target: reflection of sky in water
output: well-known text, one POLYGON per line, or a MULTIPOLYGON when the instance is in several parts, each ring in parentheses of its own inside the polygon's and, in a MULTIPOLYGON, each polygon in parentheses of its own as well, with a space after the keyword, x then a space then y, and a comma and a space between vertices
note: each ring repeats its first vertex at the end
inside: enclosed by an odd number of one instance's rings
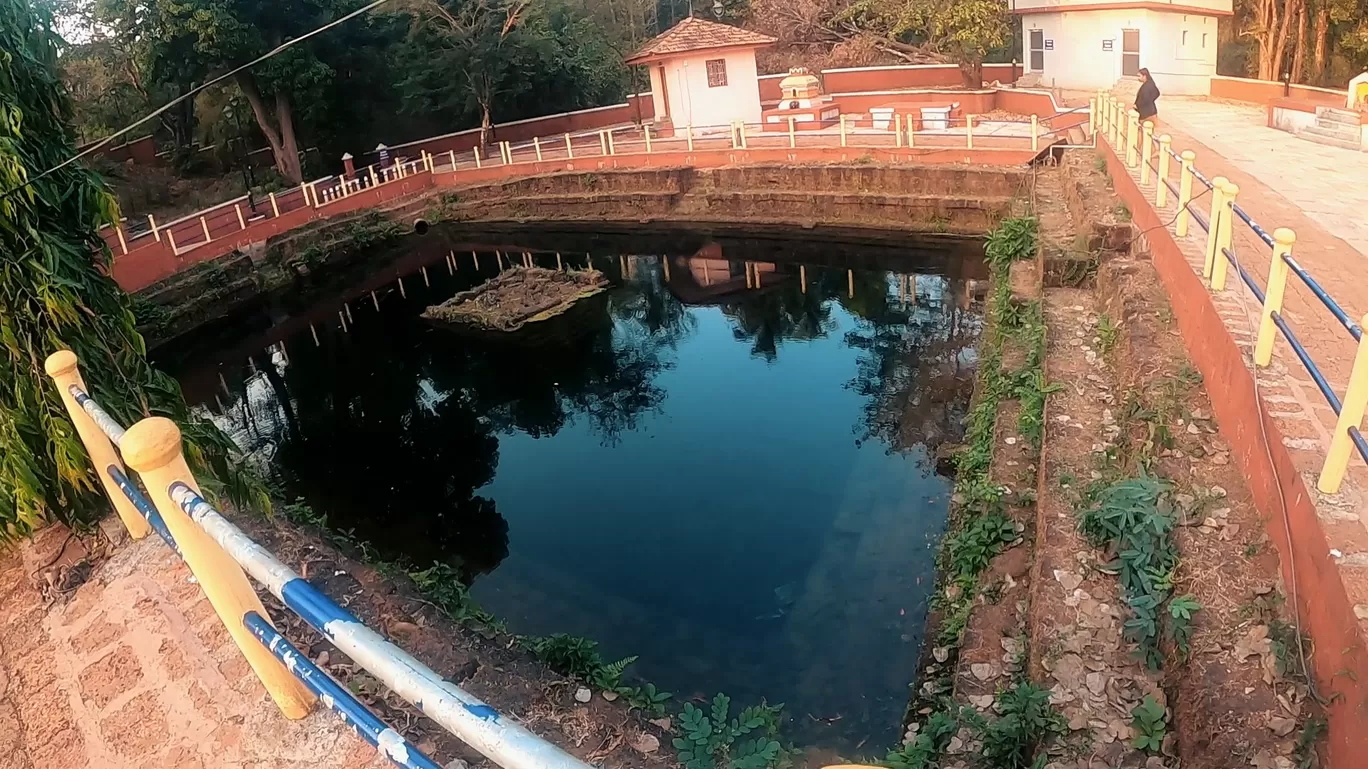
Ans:
MULTIPOLYGON (((739 701, 785 701, 798 742, 851 749, 862 740, 879 750, 895 740, 915 665, 949 489, 916 436, 934 422, 938 436, 964 412, 976 318, 954 308, 958 282, 920 275, 915 306, 900 304, 897 275, 855 272, 857 301, 849 298, 845 271, 810 269, 807 295, 785 265, 765 275, 767 289, 712 295, 707 306, 683 306, 667 291, 656 259, 637 259, 629 284, 611 291, 604 321, 560 354, 482 345, 415 320, 421 306, 453 293, 439 278, 428 293, 413 288, 402 307, 389 298, 380 317, 357 318, 349 334, 330 333, 316 349, 307 328, 286 341, 290 362, 277 348, 240 373, 233 396, 218 392, 208 409, 241 441, 269 459, 290 490, 391 557, 406 552, 421 564, 439 557, 465 565, 478 601, 522 633, 567 632, 600 640, 606 656, 640 655, 635 672, 682 697, 726 691, 739 701), (955 393, 932 398, 927 383, 957 381, 955 393), (952 326, 960 338, 946 346, 952 326)), ((686 280, 687 263, 674 260, 674 281, 686 280)))

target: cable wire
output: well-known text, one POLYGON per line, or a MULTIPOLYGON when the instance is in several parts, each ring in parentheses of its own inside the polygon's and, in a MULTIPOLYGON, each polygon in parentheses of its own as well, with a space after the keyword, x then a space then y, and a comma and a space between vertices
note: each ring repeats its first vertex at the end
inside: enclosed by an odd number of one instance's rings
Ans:
POLYGON ((375 1, 298 37, 290 39, 262 55, 206 82, 177 97, 132 123, 96 142, 55 166, 0 193, 0 200, 4 200, 16 192, 103 148, 115 139, 130 132, 140 125, 163 114, 177 104, 246 70, 306 40, 367 12, 390 0, 373 0, 375 1))

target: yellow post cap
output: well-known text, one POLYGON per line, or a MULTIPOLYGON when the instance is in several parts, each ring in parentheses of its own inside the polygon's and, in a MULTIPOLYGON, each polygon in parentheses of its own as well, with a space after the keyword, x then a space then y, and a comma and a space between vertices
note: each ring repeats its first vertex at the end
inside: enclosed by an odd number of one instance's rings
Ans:
POLYGON ((1288 245, 1295 243, 1296 239, 1295 231, 1289 228, 1281 227, 1274 230, 1273 237, 1276 242, 1288 245))
POLYGON ((67 373, 77 367, 78 361, 77 356, 70 350, 58 350, 47 357, 45 361, 45 370, 48 375, 54 377, 67 373))
POLYGON ((120 446, 123 457, 128 466, 140 473, 161 468, 179 455, 181 451, 181 432, 172 420, 162 417, 149 417, 138 422, 128 429, 120 446))

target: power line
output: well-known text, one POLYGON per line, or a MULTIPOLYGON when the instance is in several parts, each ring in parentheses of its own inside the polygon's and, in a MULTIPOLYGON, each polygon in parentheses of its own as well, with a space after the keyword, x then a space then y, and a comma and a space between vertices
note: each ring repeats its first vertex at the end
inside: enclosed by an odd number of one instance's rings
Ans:
POLYGON ((64 161, 13 187, 0 194, 1 201, 14 193, 101 149, 114 140, 130 132, 142 124, 163 114, 177 104, 246 70, 308 39, 369 11, 390 0, 376 0, 371 3, 300 36, 289 40, 258 57, 202 84, 177 97, 125 127, 107 136, 64 161))

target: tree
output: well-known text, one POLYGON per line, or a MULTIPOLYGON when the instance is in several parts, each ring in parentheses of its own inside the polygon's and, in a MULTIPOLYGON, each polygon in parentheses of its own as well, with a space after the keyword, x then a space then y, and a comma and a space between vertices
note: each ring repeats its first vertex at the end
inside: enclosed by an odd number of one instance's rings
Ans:
MULTIPOLYGON (((292 38, 299 37, 340 15, 345 10, 325 0, 283 0, 279 2, 258 2, 254 0, 186 0, 180 3, 162 2, 149 7, 146 23, 160 59, 191 41, 194 60, 209 73, 223 72, 266 53, 292 38)), ((293 47, 256 66, 235 75, 234 80, 251 108, 258 127, 271 149, 278 172, 293 184, 303 181, 295 120, 295 101, 300 95, 318 89, 332 77, 334 71, 316 55, 310 43, 293 47)))
POLYGON ((249 476, 230 470, 236 459, 231 441, 213 426, 189 414, 175 382, 150 366, 127 299, 108 274, 109 253, 96 228, 117 218, 115 202, 98 177, 75 163, 45 176, 41 175, 74 155, 70 131, 71 103, 57 73, 57 38, 48 15, 19 0, 0 0, 0 36, 6 64, 0 68, 0 275, 0 395, 0 538, 23 536, 52 516, 74 524, 91 522, 108 509, 94 471, 57 392, 42 368, 46 355, 65 346, 82 360, 84 377, 93 394, 114 417, 127 425, 149 414, 174 418, 185 432, 187 461, 211 491, 216 478, 226 480, 233 497, 265 504, 260 486, 249 476))
POLYGON ((1010 46, 1011 35, 1007 5, 1003 0, 858 0, 837 18, 883 37, 889 50, 915 52, 926 49, 946 55, 960 67, 964 85, 976 88, 982 85, 982 65, 989 53, 1010 46))

